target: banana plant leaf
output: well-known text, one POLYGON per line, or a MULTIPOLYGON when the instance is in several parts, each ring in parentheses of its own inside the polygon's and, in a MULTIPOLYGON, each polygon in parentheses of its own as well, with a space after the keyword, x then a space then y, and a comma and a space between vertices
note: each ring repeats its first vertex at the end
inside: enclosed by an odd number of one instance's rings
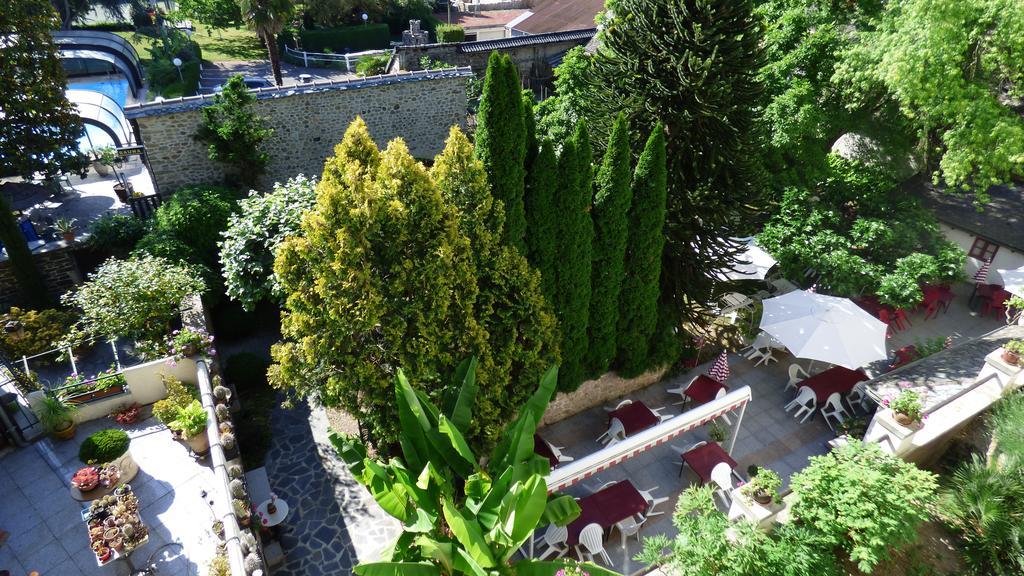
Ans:
POLYGON ((475 379, 475 374, 477 366, 477 357, 471 357, 460 363, 456 370, 454 382, 458 387, 458 393, 451 405, 446 405, 446 410, 453 425, 464 434, 469 430, 472 418, 472 411, 476 398, 479 389, 475 379))
POLYGON ((380 562, 376 563, 360 564, 354 568, 354 573, 359 576, 441 576, 441 570, 432 564, 416 563, 390 562, 380 562))
POLYGON ((559 526, 566 526, 579 516, 581 509, 577 501, 572 496, 561 494, 550 495, 539 525, 553 524, 559 526))
POLYGON ((442 566, 444 573, 448 574, 452 573, 455 559, 454 545, 450 542, 439 542, 427 536, 420 536, 415 541, 424 557, 432 559, 442 566))
POLYGON ((401 369, 396 374, 395 384, 400 424, 399 442, 401 446, 406 464, 413 470, 421 470, 430 459, 430 451, 426 433, 431 427, 419 398, 409 383, 401 369))
POLYGON ((501 440, 492 453, 489 469, 493 475, 509 466, 526 458, 533 452, 533 435, 539 422, 549 403, 557 382, 557 366, 549 369, 541 379, 538 389, 521 409, 519 415, 511 427, 502 436, 501 440))
POLYGON ((446 522, 461 546, 460 550, 465 549, 475 563, 484 568, 491 568, 495 566, 496 562, 486 541, 480 526, 475 519, 464 517, 452 503, 445 501, 443 505, 443 511, 446 522))
POLYGON ((366 448, 359 439, 351 435, 345 434, 340 434, 332 430, 329 434, 329 439, 338 454, 347 465, 354 476, 358 477, 362 474, 363 462, 367 455, 366 448))

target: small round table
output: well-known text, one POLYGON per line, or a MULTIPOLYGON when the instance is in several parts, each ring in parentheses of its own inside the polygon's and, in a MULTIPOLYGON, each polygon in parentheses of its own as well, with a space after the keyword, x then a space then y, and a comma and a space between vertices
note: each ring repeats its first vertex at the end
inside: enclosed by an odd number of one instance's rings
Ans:
POLYGON ((275 513, 269 515, 267 508, 271 501, 269 499, 258 505, 256 510, 258 514, 257 519, 261 526, 268 527, 273 527, 283 523, 289 512, 289 507, 286 501, 278 497, 274 502, 276 507, 275 513))

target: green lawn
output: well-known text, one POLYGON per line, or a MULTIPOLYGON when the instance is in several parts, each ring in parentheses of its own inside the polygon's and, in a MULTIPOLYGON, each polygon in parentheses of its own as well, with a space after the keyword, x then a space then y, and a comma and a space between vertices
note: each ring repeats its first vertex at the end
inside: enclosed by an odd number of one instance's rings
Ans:
MULTIPOLYGON (((224 61, 251 60, 265 60, 267 56, 266 49, 253 32, 243 27, 236 29, 211 29, 204 25, 197 23, 192 37, 201 47, 204 60, 213 62, 224 61)), ((147 59, 149 53, 147 49, 151 45, 152 37, 130 32, 115 32, 125 38, 136 48, 141 58, 147 59)))

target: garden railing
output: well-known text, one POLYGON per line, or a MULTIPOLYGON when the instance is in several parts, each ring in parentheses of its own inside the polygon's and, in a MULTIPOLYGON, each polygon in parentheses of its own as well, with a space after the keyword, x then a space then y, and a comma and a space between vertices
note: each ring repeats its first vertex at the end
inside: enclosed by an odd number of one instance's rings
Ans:
POLYGON ((355 63, 362 57, 389 54, 391 50, 372 50, 342 54, 309 52, 293 49, 286 45, 284 48, 285 57, 291 62, 298 64, 299 63, 306 67, 314 66, 331 67, 339 67, 342 63, 347 72, 353 72, 355 63))

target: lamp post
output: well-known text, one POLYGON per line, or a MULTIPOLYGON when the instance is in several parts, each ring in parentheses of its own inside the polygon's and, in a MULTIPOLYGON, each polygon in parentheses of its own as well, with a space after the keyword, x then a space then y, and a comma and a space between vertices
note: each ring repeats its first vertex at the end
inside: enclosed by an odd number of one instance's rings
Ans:
POLYGON ((367 24, 368 18, 368 14, 364 12, 360 15, 365 27, 367 24))
POLYGON ((172 61, 172 63, 177 69, 179 76, 180 81, 183 83, 183 77, 181 67, 183 63, 180 58, 175 57, 172 61))

